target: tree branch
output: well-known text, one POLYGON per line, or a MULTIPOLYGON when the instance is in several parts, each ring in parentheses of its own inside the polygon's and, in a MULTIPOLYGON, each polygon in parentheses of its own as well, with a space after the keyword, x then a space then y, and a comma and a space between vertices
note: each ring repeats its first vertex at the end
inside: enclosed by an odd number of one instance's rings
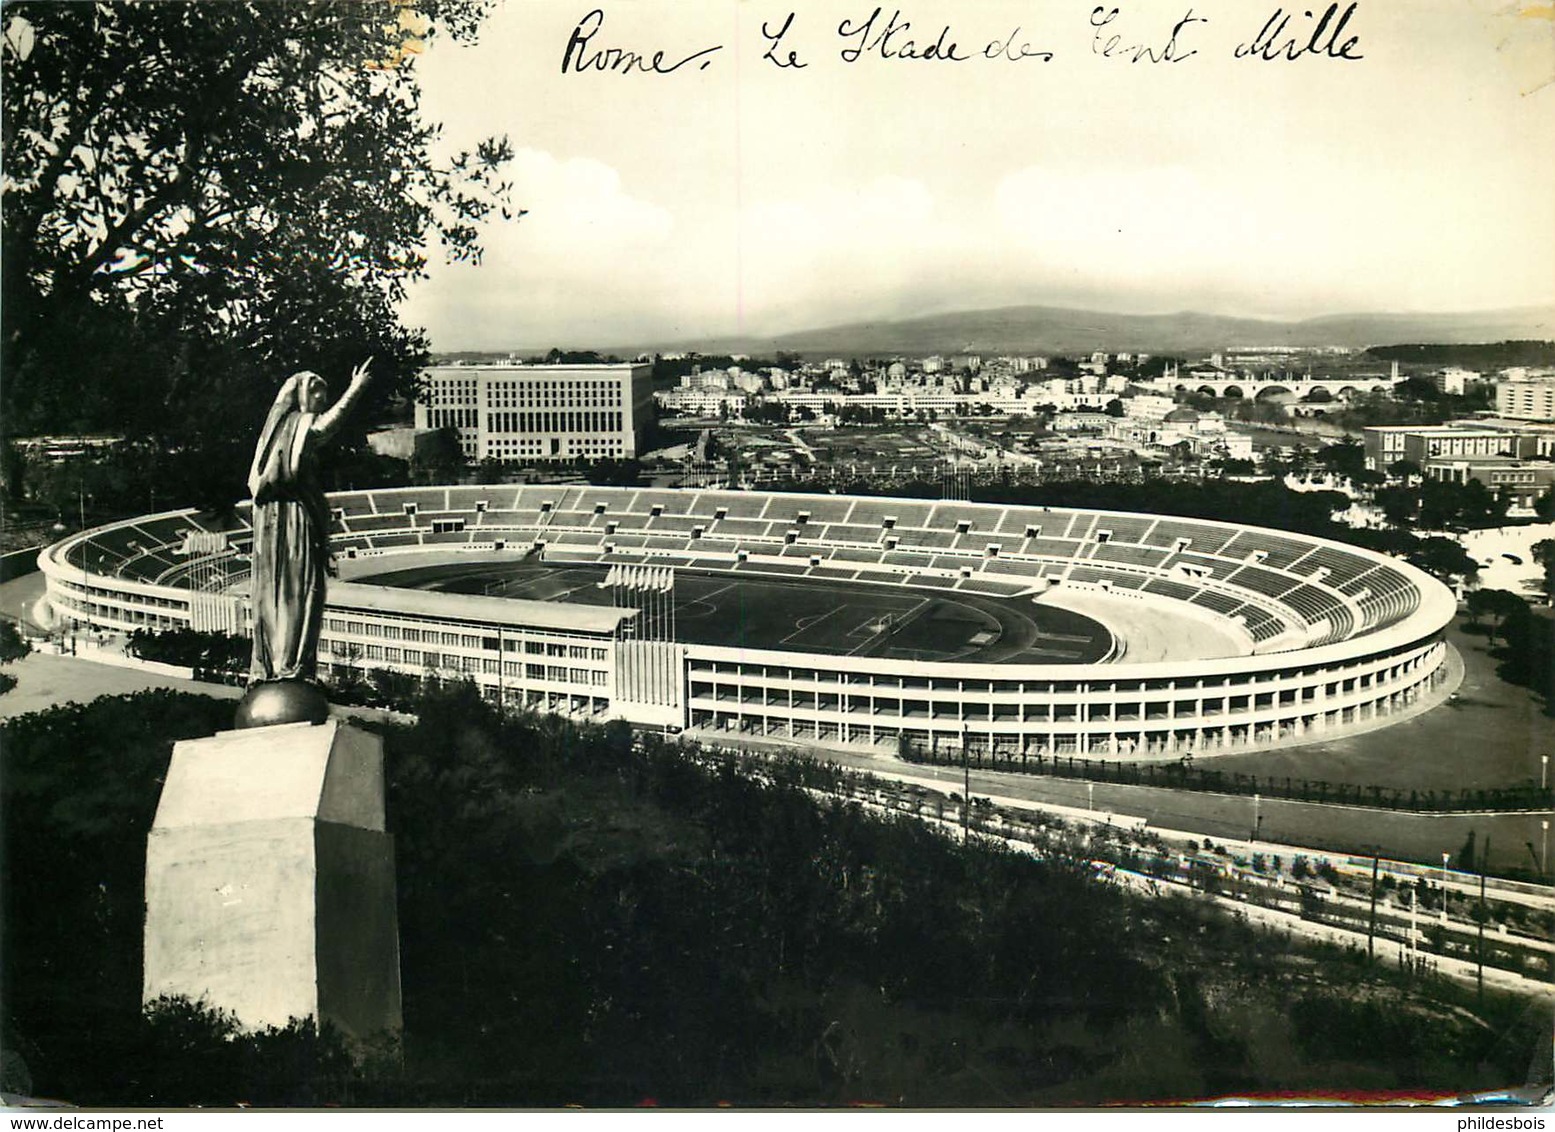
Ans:
MULTIPOLYGON (((90 103, 83 99, 63 138, 43 168, 32 201, 21 205, 19 221, 14 229, 14 248, 30 253, 54 195, 56 185, 72 155, 104 104, 108 84, 102 81, 99 72, 97 80, 89 85, 90 103)), ((84 59, 71 81, 72 90, 78 85, 87 65, 84 59)))
POLYGON ((85 290, 91 277, 107 263, 149 219, 175 201, 179 194, 187 190, 191 175, 198 161, 203 157, 204 133, 186 143, 186 156, 180 161, 173 174, 158 190, 150 194, 138 208, 133 209, 117 224, 110 228, 103 240, 80 261, 55 276, 55 288, 62 291, 85 290))

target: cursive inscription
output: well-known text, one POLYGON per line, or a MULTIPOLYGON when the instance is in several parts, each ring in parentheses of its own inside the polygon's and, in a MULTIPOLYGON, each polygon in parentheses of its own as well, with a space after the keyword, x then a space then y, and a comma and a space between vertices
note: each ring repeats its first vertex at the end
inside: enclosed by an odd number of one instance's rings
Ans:
POLYGON ((1238 58, 1250 58, 1262 61, 1286 60, 1297 61, 1311 56, 1351 61, 1364 59, 1356 50, 1360 37, 1352 35, 1341 43, 1340 38, 1358 6, 1358 2, 1351 2, 1335 23, 1339 3, 1331 3, 1313 25, 1314 13, 1305 9, 1295 28, 1290 27, 1295 15, 1286 13, 1282 7, 1275 10, 1251 41, 1238 45, 1233 53, 1238 58))
POLYGON ((952 39, 950 27, 946 24, 932 43, 921 45, 907 35, 912 26, 910 21, 902 20, 900 10, 894 11, 887 21, 881 22, 882 9, 877 6, 868 18, 858 23, 845 18, 838 26, 838 35, 852 44, 841 49, 839 54, 843 61, 853 64, 868 55, 886 59, 963 62, 971 57, 960 53, 959 45, 952 39))
POLYGON ((1007 38, 991 40, 984 48, 983 55, 986 59, 1004 59, 1008 61, 1016 62, 1026 59, 1035 59, 1046 62, 1053 60, 1053 52, 1039 49, 1026 42, 1016 43, 1022 29, 1018 25, 1007 38))
POLYGON ((1093 9, 1090 16, 1090 23, 1093 28, 1092 53, 1107 58, 1120 58, 1135 63, 1177 63, 1198 54, 1197 49, 1185 49, 1178 40, 1191 25, 1208 23, 1208 19, 1195 16, 1190 8, 1184 17, 1175 24, 1165 42, 1157 46, 1137 43, 1125 45, 1120 34, 1105 34, 1119 15, 1119 9, 1098 6, 1093 9))
MULTIPOLYGON (((837 23, 838 60, 846 64, 884 60, 961 63, 971 61, 1052 62, 1056 54, 1031 42, 1035 39, 1016 24, 1007 35, 984 39, 989 29, 970 29, 935 21, 916 26, 900 6, 887 11, 881 2, 865 16, 851 15, 837 23)), ((1201 55, 1223 53, 1232 45, 1231 33, 1218 45, 1209 42, 1211 20, 1191 7, 1172 25, 1152 21, 1141 30, 1137 22, 1140 5, 1124 0, 1090 0, 1091 57, 1152 65, 1180 63, 1201 55)), ((1361 61, 1360 36, 1349 32, 1362 0, 1330 0, 1323 9, 1286 9, 1282 0, 1254 35, 1234 47, 1233 57, 1267 62, 1318 59, 1361 61)), ((706 71, 725 48, 721 42, 685 53, 601 44, 606 7, 590 10, 571 31, 562 54, 561 73, 610 72, 624 74, 667 75, 680 71, 706 71)), ((761 18, 756 46, 762 62, 793 76, 811 68, 816 43, 806 43, 798 6, 789 1, 776 8, 775 18, 761 18)), ((831 56, 822 54, 823 70, 831 56)))
POLYGON ((591 42, 602 28, 605 19, 603 9, 593 9, 578 22, 568 39, 561 63, 561 73, 592 71, 668 75, 691 63, 700 61, 697 69, 704 70, 711 64, 711 54, 722 50, 721 45, 708 47, 667 63, 664 50, 655 50, 651 56, 639 51, 616 47, 591 48, 591 42))
POLYGON ((795 18, 795 13, 790 11, 784 20, 781 27, 775 32, 771 31, 767 22, 763 21, 760 32, 767 43, 767 48, 762 57, 764 61, 770 62, 780 69, 803 69, 809 65, 800 61, 796 51, 788 50, 785 56, 779 52, 784 37, 788 32, 795 18))

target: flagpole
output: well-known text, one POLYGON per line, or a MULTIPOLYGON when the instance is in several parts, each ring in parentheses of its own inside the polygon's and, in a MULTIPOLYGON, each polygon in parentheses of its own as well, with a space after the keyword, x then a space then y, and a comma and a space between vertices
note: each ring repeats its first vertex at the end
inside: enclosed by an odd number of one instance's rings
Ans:
POLYGON ((654 678, 653 670, 654 652, 652 643, 655 638, 655 616, 654 597, 651 584, 654 566, 645 564, 640 575, 640 598, 646 620, 645 630, 645 640, 642 653, 643 697, 644 701, 651 704, 653 700, 654 678))
POLYGON ((663 580, 666 567, 660 567, 655 580, 655 594, 658 612, 658 623, 657 642, 655 646, 655 657, 656 703, 662 704, 664 700, 664 684, 663 643, 667 626, 667 613, 664 600, 663 580))
MULTIPOLYGON (((633 700, 640 700, 640 667, 639 663, 641 642, 643 630, 641 609, 637 608, 634 624, 634 631, 632 655, 632 672, 633 700)), ((629 604, 635 608, 641 604, 636 600, 635 589, 637 566, 633 565, 628 572, 628 588, 627 592, 629 604)))
POLYGON ((665 616, 662 587, 663 567, 658 567, 655 571, 653 590, 656 612, 656 626, 654 652, 654 697, 656 705, 663 702, 662 643, 665 625, 665 616))
POLYGON ((632 566, 631 571, 631 603, 638 612, 638 635, 631 648, 633 658, 631 682, 634 690, 634 696, 641 704, 642 698, 642 615, 642 566, 632 566))
MULTIPOLYGON (((671 568, 668 580, 668 593, 670 626, 668 656, 670 667, 669 699, 673 707, 680 708, 680 698, 677 694, 680 682, 681 670, 679 656, 677 630, 677 613, 675 595, 675 571, 671 568)), ((676 723, 681 723, 684 719, 678 719, 676 723)))
POLYGON ((674 664, 674 602, 673 598, 674 578, 674 567, 666 567, 665 580, 666 642, 664 648, 665 682, 665 704, 673 706, 676 702, 674 664))

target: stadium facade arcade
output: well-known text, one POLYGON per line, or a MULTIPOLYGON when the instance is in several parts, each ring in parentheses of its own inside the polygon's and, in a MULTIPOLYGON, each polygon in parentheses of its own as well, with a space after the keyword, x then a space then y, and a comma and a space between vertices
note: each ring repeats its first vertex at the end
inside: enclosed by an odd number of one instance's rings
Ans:
MULTIPOLYGON (((972 748, 995 757, 1173 758, 1296 744, 1359 726, 1375 726, 1444 688, 1454 598, 1440 583, 1405 563, 1357 548, 1284 532, 1199 520, 1082 510, 880 498, 565 486, 463 486, 346 493, 333 496, 333 540, 346 581, 331 586, 320 665, 470 677, 493 702, 584 718, 839 746, 972 748), (547 562, 660 567, 1002 595, 1026 601, 1060 587, 1109 595, 1150 617, 1210 619, 1241 643, 1233 656, 1139 664, 1122 654, 1089 665, 932 662, 700 645, 648 626, 649 589, 635 603, 606 607, 394 588, 348 580, 423 564, 511 561, 539 554, 547 562)), ((220 531, 191 512, 167 512, 88 531, 47 548, 40 557, 52 614, 62 622, 125 631, 142 627, 242 630, 249 532, 243 510, 235 527, 220 531)))

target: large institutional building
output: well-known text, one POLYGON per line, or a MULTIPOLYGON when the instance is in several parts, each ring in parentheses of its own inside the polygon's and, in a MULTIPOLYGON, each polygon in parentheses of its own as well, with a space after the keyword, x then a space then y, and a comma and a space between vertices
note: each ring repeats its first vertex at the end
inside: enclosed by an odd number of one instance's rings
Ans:
POLYGON ((1544 376, 1509 380, 1499 383, 1496 388, 1496 407, 1499 415, 1514 419, 1538 421, 1555 421, 1555 377, 1544 376))
MULTIPOLYGON (((332 496, 332 543, 349 581, 331 585, 321 645, 322 666, 470 677, 491 701, 582 718, 801 741, 816 746, 970 748, 1016 766, 1029 757, 1170 758, 1289 745, 1376 725, 1444 691, 1454 598, 1441 584, 1399 560, 1322 539, 1234 524, 1093 510, 824 495, 564 486, 492 486, 357 491, 332 496), (1116 644, 1098 659, 1067 663, 905 659, 804 649, 801 630, 766 648, 703 644, 651 627, 673 603, 674 574, 684 570, 727 578, 779 578, 808 589, 842 585, 881 594, 989 595, 1027 608, 1073 593, 1127 614, 1106 625, 1116 644), (619 567, 639 588, 608 606, 393 588, 367 582, 372 575, 416 566, 465 568, 541 562, 619 567), (1152 624, 1166 636, 1194 621, 1212 626, 1227 643, 1221 652, 1176 660, 1134 656, 1127 625, 1152 624)), ((217 530, 189 511, 148 516, 72 536, 40 555, 49 606, 59 623, 125 631, 141 627, 241 630, 246 622, 249 528, 241 509, 239 525, 217 530)))
POLYGON ((1476 480, 1492 492, 1504 495, 1514 508, 1530 509, 1538 498, 1555 485, 1555 466, 1548 461, 1555 453, 1555 427, 1509 419, 1456 421, 1435 425, 1376 426, 1364 428, 1364 448, 1367 467, 1383 472, 1400 459, 1415 463, 1428 478, 1465 484, 1476 480))
POLYGON ((424 372, 422 393, 414 411, 417 429, 450 428, 456 430, 462 453, 471 463, 489 459, 507 462, 569 461, 634 458, 638 455, 652 415, 651 365, 643 363, 579 365, 460 365, 432 367, 424 372))

